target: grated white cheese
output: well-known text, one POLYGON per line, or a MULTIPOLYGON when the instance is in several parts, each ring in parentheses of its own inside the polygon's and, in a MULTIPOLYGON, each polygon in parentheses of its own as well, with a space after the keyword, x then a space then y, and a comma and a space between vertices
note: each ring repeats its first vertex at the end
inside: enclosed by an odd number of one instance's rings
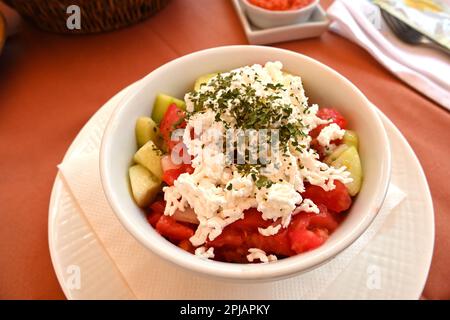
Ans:
POLYGON ((350 172, 346 171, 346 167, 335 168, 324 163, 319 160, 319 155, 312 149, 302 151, 296 153, 303 167, 299 170, 304 179, 313 185, 316 185, 321 187, 326 191, 334 190, 335 186, 334 181, 338 180, 345 184, 352 182, 353 180, 350 176, 350 172))
MULTIPOLYGON (((187 124, 183 136, 183 142, 186 146, 188 155, 192 157, 192 166, 195 171, 191 174, 185 173, 179 176, 172 186, 163 189, 166 202, 165 215, 173 215, 176 210, 182 210, 191 207, 200 221, 194 236, 189 239, 194 246, 201 246, 208 240, 214 240, 226 226, 244 217, 244 211, 254 207, 261 212, 263 219, 275 221, 280 220, 281 226, 259 230, 261 234, 268 235, 275 234, 283 227, 288 227, 292 217, 298 210, 297 206, 308 212, 315 212, 319 209, 308 199, 302 200, 300 193, 304 191, 304 181, 319 186, 328 191, 334 189, 335 179, 345 183, 353 181, 344 167, 337 169, 320 161, 317 153, 310 149, 311 138, 307 135, 299 137, 297 143, 306 147, 300 152, 291 145, 284 154, 274 158, 264 170, 264 175, 274 183, 269 187, 257 188, 254 180, 248 175, 242 175, 234 164, 227 163, 226 151, 222 149, 224 135, 232 142, 238 141, 239 129, 229 134, 224 125, 225 121, 231 129, 235 129, 236 121, 230 112, 232 107, 240 103, 239 99, 226 99, 228 108, 222 114, 221 121, 216 121, 216 112, 210 109, 217 106, 228 90, 238 90, 243 96, 248 88, 254 89, 254 94, 262 98, 268 97, 267 85, 282 85, 284 90, 277 91, 277 98, 274 103, 281 106, 289 105, 292 110, 286 123, 294 123, 300 119, 305 127, 305 135, 319 125, 330 123, 317 117, 318 105, 309 106, 300 77, 283 73, 281 62, 269 62, 264 66, 260 65, 246 66, 220 75, 223 77, 232 76, 229 88, 214 91, 214 78, 200 88, 199 92, 206 93, 216 92, 203 103, 206 108, 200 112, 194 113, 187 119, 187 124)), ((319 143, 326 144, 333 140, 341 137, 341 133, 331 124, 323 129, 319 143)), ((187 112, 193 112, 195 108, 193 98, 189 92, 185 97, 187 112)), ((281 120, 270 123, 276 130, 281 124, 281 120)))
POLYGON ((331 141, 338 139, 342 139, 345 133, 345 130, 340 128, 336 123, 332 123, 322 129, 317 138, 318 141, 320 145, 324 146, 326 148, 330 148, 331 144, 330 145, 331 141))
POLYGON ((256 193, 256 199, 258 203, 257 210, 261 212, 263 219, 276 221, 276 220, 281 218, 282 225, 285 227, 289 224, 291 218, 291 214, 302 199, 300 194, 295 190, 294 186, 285 182, 283 183, 275 183, 269 188, 261 188, 256 193))
POLYGON ((195 250, 195 255, 200 257, 201 258, 206 259, 210 259, 214 258, 214 249, 215 248, 211 247, 208 249, 207 249, 203 246, 199 247, 195 250))
POLYGON ((248 250, 249 254, 247 255, 247 259, 249 262, 253 262, 253 261, 258 259, 259 260, 263 263, 265 263, 277 261, 277 257, 274 255, 269 255, 267 256, 265 252, 263 250, 256 248, 251 248, 248 250))
POLYGON ((318 214, 320 213, 320 211, 318 207, 312 200, 308 199, 304 199, 302 203, 294 210, 293 215, 294 215, 300 212, 310 212, 318 214))
POLYGON ((278 224, 278 225, 274 227, 275 226, 270 226, 266 228, 258 228, 258 231, 261 235, 266 236, 271 236, 277 234, 281 228, 281 224, 278 224))

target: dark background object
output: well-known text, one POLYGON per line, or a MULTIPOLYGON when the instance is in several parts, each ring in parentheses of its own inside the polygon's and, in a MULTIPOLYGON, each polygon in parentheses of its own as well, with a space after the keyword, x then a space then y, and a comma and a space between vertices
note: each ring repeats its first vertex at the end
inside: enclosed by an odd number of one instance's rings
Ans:
POLYGON ((4 43, 6 39, 6 25, 5 20, 1 12, 0 13, 0 54, 1 54, 4 43))
POLYGON ((39 28, 51 32, 71 34, 75 33, 79 34, 96 33, 114 30, 128 26, 143 20, 153 15, 163 8, 170 0, 2 0, 7 4, 18 11, 25 19, 30 21, 39 28), (81 30, 71 30, 67 28, 66 23, 69 16, 66 12, 68 7, 72 5, 78 5, 81 10, 81 30))

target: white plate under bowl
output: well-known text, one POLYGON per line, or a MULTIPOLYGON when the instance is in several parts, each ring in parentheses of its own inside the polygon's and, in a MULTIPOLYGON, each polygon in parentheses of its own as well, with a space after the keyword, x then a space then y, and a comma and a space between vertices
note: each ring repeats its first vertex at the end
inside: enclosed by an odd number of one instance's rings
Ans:
MULTIPOLYGON (((390 139, 392 151, 392 182, 407 194, 407 199, 394 209, 377 235, 353 260, 347 269, 341 273, 320 298, 327 299, 418 299, 423 289, 430 266, 434 241, 434 215, 431 197, 426 179, 417 158, 408 143, 391 121, 380 112, 381 117, 390 139), (380 275, 381 283, 375 287, 368 285, 369 276, 374 270, 380 275)), ((72 299, 135 299, 136 297, 106 251, 60 178, 57 174, 52 192, 49 210, 49 244, 52 261, 60 284, 67 298, 72 299), (81 287, 73 286, 70 281, 73 274, 72 266, 77 266, 83 271, 81 287)), ((65 155, 65 160, 93 150, 92 131, 99 131, 98 122, 106 123, 112 110, 128 92, 132 91, 135 84, 124 90, 110 100, 94 115, 80 132, 65 155)), ((296 299, 295 290, 282 295, 287 299, 296 299)), ((101 137, 101 132, 96 132, 95 136, 101 137)))
POLYGON ((321 6, 319 4, 316 10, 312 13, 311 17, 308 21, 285 26, 263 29, 261 29, 253 25, 249 20, 246 14, 243 6, 239 0, 232 0, 235 9, 238 15, 248 40, 250 44, 257 44, 262 45, 301 39, 311 38, 320 36, 324 32, 326 31, 330 22, 321 6))

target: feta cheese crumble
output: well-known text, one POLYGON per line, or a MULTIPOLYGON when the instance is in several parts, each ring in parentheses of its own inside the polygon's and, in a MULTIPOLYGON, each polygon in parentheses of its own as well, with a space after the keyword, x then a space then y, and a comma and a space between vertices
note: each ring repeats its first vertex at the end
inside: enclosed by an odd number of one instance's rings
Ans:
MULTIPOLYGON (((194 246, 200 246, 218 237, 226 226, 244 217, 244 212, 252 207, 260 211, 263 219, 281 223, 274 227, 259 228, 260 234, 267 236, 277 234, 281 228, 286 228, 294 215, 301 211, 319 213, 319 209, 310 199, 302 199, 300 193, 304 191, 304 182, 322 187, 326 191, 335 189, 334 181, 338 180, 345 184, 352 181, 344 166, 338 169, 327 165, 319 160, 319 155, 310 147, 311 139, 309 132, 318 126, 330 122, 317 117, 318 105, 309 105, 300 77, 284 73, 280 62, 268 62, 264 66, 257 64, 236 69, 213 77, 197 91, 189 92, 185 97, 187 115, 183 141, 192 160, 193 174, 182 173, 172 186, 163 189, 166 206, 164 214, 171 216, 178 210, 184 211, 188 207, 193 209, 199 222, 196 233, 189 239, 194 246), (224 145, 229 144, 233 146, 238 143, 242 132, 251 129, 278 132, 278 153, 271 149, 265 163, 259 158, 255 163, 230 161, 228 156, 236 152, 228 152, 224 145)), ((329 145, 332 140, 342 138, 344 131, 335 124, 330 124, 323 129, 318 138, 320 144, 329 145)), ((265 253, 257 249, 250 249, 249 259, 260 259, 263 263, 270 260, 265 253)), ((196 254, 202 256, 214 254, 202 246, 196 250, 196 254)), ((249 140, 246 147, 251 148, 259 143, 249 140)))
POLYGON ((198 247, 195 251, 195 255, 200 257, 201 258, 206 259, 210 259, 214 258, 214 249, 215 248, 211 247, 208 249, 206 249, 203 245, 202 247, 198 247))
POLYGON ((275 221, 280 218, 284 228, 289 224, 292 212, 301 201, 301 196, 290 183, 275 183, 269 188, 264 188, 256 194, 256 199, 258 203, 257 210, 261 212, 264 220, 271 220, 275 221))
POLYGON ((336 123, 332 123, 322 129, 317 138, 318 141, 320 145, 324 146, 326 148, 330 148, 330 145, 331 141, 338 139, 342 139, 345 133, 345 130, 340 128, 336 123))
POLYGON ((249 262, 253 262, 253 261, 258 259, 259 260, 263 263, 265 263, 277 261, 277 257, 274 255, 267 255, 263 250, 256 248, 251 248, 248 250, 249 254, 247 255, 247 259, 249 262))
POLYGON ((320 213, 320 211, 316 204, 311 200, 309 199, 304 199, 302 203, 294 210, 293 214, 296 214, 300 212, 310 212, 318 214, 320 213))
POLYGON ((271 236, 277 234, 281 228, 281 224, 278 224, 278 225, 274 227, 275 226, 270 226, 266 228, 258 228, 258 231, 261 235, 266 236, 271 236))

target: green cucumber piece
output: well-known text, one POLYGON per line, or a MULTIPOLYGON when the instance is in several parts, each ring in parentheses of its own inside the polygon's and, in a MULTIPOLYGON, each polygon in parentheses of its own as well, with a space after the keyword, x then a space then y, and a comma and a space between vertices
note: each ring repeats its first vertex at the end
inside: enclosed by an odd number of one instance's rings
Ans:
POLYGON ((208 74, 200 76, 195 82, 194 86, 194 90, 197 91, 201 88, 202 85, 207 83, 210 79, 217 75, 217 73, 210 73, 212 74, 208 74))
POLYGON ((149 141, 153 141, 158 147, 162 147, 162 138, 160 134, 158 126, 151 118, 147 117, 139 117, 136 122, 135 130, 137 143, 139 148, 149 141))
POLYGON ((155 198, 157 194, 161 191, 161 181, 156 178, 151 172, 141 165, 137 164, 129 168, 129 175, 130 181, 133 197, 135 201, 139 207, 145 207, 149 205, 155 198))
POLYGON ((324 162, 329 165, 334 161, 345 151, 349 148, 349 146, 345 144, 341 144, 329 155, 324 159, 324 162))
POLYGON ((355 131, 350 130, 346 130, 344 135, 343 138, 343 143, 349 146, 349 147, 354 146, 358 151, 359 145, 359 140, 358 136, 355 131))
POLYGON ((362 184, 363 176, 362 166, 358 152, 355 146, 351 146, 346 150, 334 161, 331 164, 333 167, 338 168, 345 166, 348 172, 350 172, 350 177, 354 180, 346 185, 350 195, 354 196, 359 193, 362 184))
POLYGON ((163 172, 161 164, 161 159, 162 153, 157 147, 153 141, 149 141, 141 147, 134 155, 134 160, 136 163, 141 165, 150 171, 154 176, 160 180, 162 180, 163 172))
POLYGON ((168 95, 167 94, 159 93, 156 98, 155 101, 153 108, 152 115, 152 119, 158 124, 160 123, 164 115, 168 108, 171 104, 175 103, 180 109, 185 110, 186 108, 184 101, 181 100, 168 95))

